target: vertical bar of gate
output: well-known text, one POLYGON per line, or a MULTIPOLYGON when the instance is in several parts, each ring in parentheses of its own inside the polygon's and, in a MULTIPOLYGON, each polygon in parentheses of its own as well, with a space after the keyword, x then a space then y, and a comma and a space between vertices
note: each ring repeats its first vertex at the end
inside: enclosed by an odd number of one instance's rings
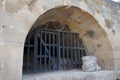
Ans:
POLYGON ((84 56, 84 51, 82 50, 84 50, 83 46, 83 42, 81 38, 81 48, 82 56, 84 56))
POLYGON ((42 30, 40 28, 40 37, 41 35, 40 42, 40 72, 42 69, 42 48, 43 50, 42 43, 42 30))
MULTIPOLYGON (((46 52, 47 52, 45 48, 45 52, 44 56, 45 54, 44 59, 44 72, 46 69, 46 52)), ((47 44, 46 46, 47 42, 46 38, 47 34, 45 30, 44 35, 45 33, 45 46, 47 49, 47 44)), ((48 54, 49 54, 49 53, 48 52, 48 54)))
POLYGON ((30 52, 30 37, 28 37, 29 39, 28 38, 27 50, 27 63, 26 68, 27 66, 27 72, 29 72, 29 68, 30 62, 29 64, 30 61, 29 60, 30 56, 29 58, 30 52))
POLYGON ((71 53, 71 67, 74 67, 72 66, 73 62, 73 35, 72 37, 73 34, 71 32, 70 36, 71 40, 70 38, 71 42, 70 40, 71 48, 70 49, 72 50, 70 51, 71 53))
POLYGON ((68 38, 68 33, 66 33, 66 37, 67 41, 66 39, 67 43, 67 47, 66 45, 67 53, 67 66, 69 63, 69 57, 68 46, 68 42, 69 36, 68 38))
POLYGON ((33 68, 36 73, 37 70, 37 59, 38 47, 38 32, 39 31, 35 30, 34 37, 34 64, 33 68))
POLYGON ((49 69, 47 70, 50 70, 50 62, 51 50, 51 33, 49 33, 49 59, 48 57, 49 62, 47 63, 49 63, 48 67, 49 69))
POLYGON ((64 52, 65 48, 64 50, 64 33, 62 33, 62 37, 63 41, 62 39, 63 43, 63 47, 62 45, 63 49, 62 53, 63 52, 62 54, 63 56, 62 55, 63 59, 62 57, 63 60, 60 60, 62 61, 62 65, 65 66, 64 60, 63 62, 64 58, 65 58, 64 54, 65 56, 64 52))
POLYGON ((85 45, 84 46, 83 41, 82 39, 83 49, 83 56, 86 56, 86 52, 85 45))
POLYGON ((80 54, 81 56, 80 49, 80 45, 79 34, 77 34, 78 42, 78 62, 80 63, 79 66, 80 68, 81 64, 81 58, 80 54))
POLYGON ((58 71, 60 68, 60 64, 61 66, 60 59, 60 31, 58 31, 57 34, 57 51, 58 63, 58 71))
POLYGON ((53 64, 53 69, 56 67, 54 66, 56 61, 55 56, 55 34, 53 32, 52 36, 53 40, 52 45, 53 43, 52 48, 53 46, 53 51, 52 52, 54 61, 53 64))
POLYGON ((76 34, 74 34, 74 48, 75 54, 74 52, 75 63, 76 61, 76 34))

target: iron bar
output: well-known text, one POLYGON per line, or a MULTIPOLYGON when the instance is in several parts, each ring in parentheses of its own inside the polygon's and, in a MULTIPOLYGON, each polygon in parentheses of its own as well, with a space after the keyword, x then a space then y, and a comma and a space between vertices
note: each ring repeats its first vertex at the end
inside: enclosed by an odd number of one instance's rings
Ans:
POLYGON ((40 71, 42 67, 42 65, 41 67, 42 63, 42 48, 43 50, 42 43, 42 30, 40 33, 41 38, 39 38, 40 40, 40 71))
POLYGON ((58 47, 57 45, 57 51, 58 63, 58 71, 60 68, 60 64, 61 66, 60 59, 60 32, 58 32, 57 35, 57 43, 58 47))
POLYGON ((37 46, 38 42, 38 35, 37 37, 38 33, 39 32, 35 31, 34 36, 34 67, 33 68, 35 72, 37 69, 37 64, 36 66, 37 62, 37 58, 35 57, 37 57, 38 49, 38 44, 37 46))

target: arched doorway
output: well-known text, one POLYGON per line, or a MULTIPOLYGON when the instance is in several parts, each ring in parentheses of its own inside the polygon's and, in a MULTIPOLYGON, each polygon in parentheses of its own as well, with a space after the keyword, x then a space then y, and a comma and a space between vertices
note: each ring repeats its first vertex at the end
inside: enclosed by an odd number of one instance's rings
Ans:
MULTIPOLYGON (((29 32, 30 33, 31 33, 36 29, 38 29, 45 28, 45 24, 52 23, 50 22, 60 23, 58 24, 65 26, 63 25, 67 25, 68 26, 70 31, 76 33, 78 33, 80 38, 82 38, 84 44, 85 44, 87 51, 87 55, 93 55, 97 57, 98 59, 98 63, 102 68, 103 69, 107 69, 107 70, 109 69, 110 70, 114 68, 113 52, 105 31, 101 27, 95 19, 88 13, 76 7, 72 6, 61 6, 63 7, 59 7, 51 9, 47 11, 36 20, 29 32)), ((47 63, 47 59, 45 62, 47 63)), ((61 59, 56 59, 59 60, 61 59)), ((51 29, 50 27, 49 29, 51 29)), ((53 27, 52 29, 54 29, 53 27)))
POLYGON ((86 55, 86 50, 82 40, 83 39, 79 37, 79 33, 72 32, 67 24, 61 24, 58 22, 54 22, 52 21, 48 22, 39 26, 39 29, 38 27, 33 29, 33 30, 29 32, 28 36, 27 36, 24 48, 24 54, 23 73, 39 72, 43 72, 59 70, 64 70, 77 69, 81 69, 82 62, 81 57, 86 55))

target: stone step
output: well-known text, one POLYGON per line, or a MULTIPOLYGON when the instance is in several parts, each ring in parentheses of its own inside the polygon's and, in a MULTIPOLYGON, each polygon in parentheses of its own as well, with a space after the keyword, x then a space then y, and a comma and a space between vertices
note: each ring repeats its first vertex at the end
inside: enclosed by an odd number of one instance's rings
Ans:
POLYGON ((23 79, 21 80, 116 80, 116 72, 114 71, 109 71, 105 70, 93 72, 85 72, 78 70, 71 70, 69 71, 59 71, 55 72, 41 73, 29 74, 25 74, 23 75, 23 79))

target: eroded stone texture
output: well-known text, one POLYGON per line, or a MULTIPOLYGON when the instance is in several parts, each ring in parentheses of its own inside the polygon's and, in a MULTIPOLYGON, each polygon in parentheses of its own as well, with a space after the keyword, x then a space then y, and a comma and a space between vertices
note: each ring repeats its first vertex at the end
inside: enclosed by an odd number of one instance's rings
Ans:
POLYGON ((0 0, 0 11, 4 11, 3 12, 5 11, 5 6, 6 0, 0 0))
POLYGON ((57 72, 42 74, 34 74, 30 75, 32 74, 24 75, 23 76, 23 80, 116 80, 116 73, 113 71, 104 71, 90 72, 84 72, 76 70, 71 70, 73 71, 69 71, 57 72))
POLYGON ((101 68, 97 63, 97 58, 94 56, 84 56, 86 57, 82 57, 83 64, 82 65, 82 70, 87 72, 88 70, 88 72, 99 71, 101 70, 101 68))
POLYGON ((6 2, 6 6, 5 9, 7 12, 14 13, 18 12, 20 9, 26 5, 30 4, 32 3, 30 2, 34 0, 7 0, 6 2))
POLYGON ((118 80, 120 80, 120 71, 117 71, 117 76, 118 80))

